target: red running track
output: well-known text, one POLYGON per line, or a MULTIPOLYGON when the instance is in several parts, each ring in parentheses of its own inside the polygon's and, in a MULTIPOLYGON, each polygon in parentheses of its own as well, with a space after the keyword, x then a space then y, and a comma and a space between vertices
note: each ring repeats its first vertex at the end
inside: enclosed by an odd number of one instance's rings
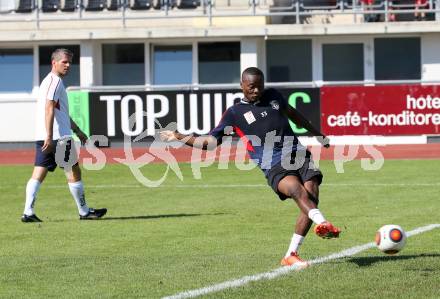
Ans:
MULTIPOLYGON (((337 160, 346 159, 348 160, 366 158, 373 158, 379 153, 386 159, 440 159, 440 143, 432 144, 402 145, 370 146, 333 146, 327 149, 318 146, 310 148, 313 154, 315 160, 337 160)), ((135 162, 159 163, 163 162, 166 151, 155 149, 135 147, 128 151, 129 155, 125 155, 124 148, 102 148, 98 150, 105 155, 105 163, 120 163, 117 159, 125 160, 129 157, 131 152, 136 161, 135 162)), ((0 150, 0 165, 22 165, 33 164, 34 160, 34 149, 18 149, 16 150, 0 150)), ((195 161, 200 161, 201 158, 205 159, 206 152, 200 151, 193 151, 189 146, 177 149, 171 149, 170 152, 177 162, 190 162, 192 154, 195 161)), ((235 146, 231 148, 231 154, 221 155, 224 160, 234 160, 236 156, 245 157, 245 153, 241 146, 238 150, 235 146)), ((97 163, 97 154, 92 155, 82 148, 81 153, 81 163, 97 163)), ((216 160, 218 160, 220 155, 220 148, 216 152, 216 160)), ((214 151, 209 154, 213 155, 214 151)), ((101 158, 100 162, 104 162, 101 158)))

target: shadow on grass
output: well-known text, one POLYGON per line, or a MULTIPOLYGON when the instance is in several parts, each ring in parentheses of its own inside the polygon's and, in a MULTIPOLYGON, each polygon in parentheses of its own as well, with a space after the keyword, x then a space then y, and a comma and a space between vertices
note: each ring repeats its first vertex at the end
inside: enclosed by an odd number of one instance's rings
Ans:
POLYGON ((397 261, 415 259, 430 257, 440 257, 440 254, 434 253, 428 253, 430 254, 410 255, 392 255, 382 256, 360 257, 355 257, 347 259, 347 262, 355 263, 356 264, 360 267, 366 267, 370 266, 375 263, 380 262, 397 261))
MULTIPOLYGON (((100 221, 113 220, 146 220, 151 219, 172 218, 187 217, 210 216, 224 215, 227 213, 219 213, 197 214, 191 214, 182 213, 178 214, 172 214, 150 215, 140 215, 134 216, 108 217, 104 217, 100 219, 94 220, 83 220, 81 221, 88 222, 100 221)), ((77 219, 73 220, 65 219, 52 219, 48 218, 47 220, 43 220, 43 221, 54 222, 64 222, 77 221, 77 219)))
POLYGON ((183 213, 179 214, 169 214, 155 215, 135 216, 131 216, 111 217, 105 217, 101 219, 100 220, 100 221, 107 220, 140 220, 151 219, 170 218, 189 217, 206 216, 215 215, 213 216, 219 215, 223 215, 226 213, 222 213, 202 214, 188 214, 183 213))

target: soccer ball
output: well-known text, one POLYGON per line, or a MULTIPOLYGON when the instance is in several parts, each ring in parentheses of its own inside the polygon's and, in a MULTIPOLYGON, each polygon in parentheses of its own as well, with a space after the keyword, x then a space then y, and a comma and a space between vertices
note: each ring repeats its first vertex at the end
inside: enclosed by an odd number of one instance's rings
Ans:
POLYGON ((395 254, 399 252, 404 246, 406 242, 406 234, 404 230, 398 225, 383 225, 376 233, 375 242, 379 250, 387 254, 395 254))

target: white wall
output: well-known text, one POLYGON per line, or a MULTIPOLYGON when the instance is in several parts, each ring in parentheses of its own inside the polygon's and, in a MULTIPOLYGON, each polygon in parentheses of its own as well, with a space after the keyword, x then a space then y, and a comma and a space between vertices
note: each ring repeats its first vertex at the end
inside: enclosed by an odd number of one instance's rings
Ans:
POLYGON ((241 38, 241 45, 240 64, 241 72, 245 70, 246 68, 251 67, 258 67, 264 71, 266 66, 264 64, 265 60, 264 58, 265 54, 264 39, 260 37, 253 38, 241 38))
POLYGON ((100 48, 98 44, 94 42, 90 41, 84 41, 86 42, 81 42, 80 47, 80 51, 81 55, 80 60, 80 85, 84 87, 88 86, 99 85, 102 83, 102 79, 97 75, 102 73, 99 71, 98 66, 102 64, 100 61, 100 48))
POLYGON ((14 10, 18 8, 18 1, 14 0, 1 0, 0 3, 0 12, 9 12, 14 10))
POLYGON ((35 131, 35 119, 36 99, 26 99, 6 100, 0 99, 0 142, 17 142, 34 141, 35 131))
POLYGON ((432 34, 423 34, 421 38, 421 46, 422 80, 440 80, 440 33, 434 33, 432 34))

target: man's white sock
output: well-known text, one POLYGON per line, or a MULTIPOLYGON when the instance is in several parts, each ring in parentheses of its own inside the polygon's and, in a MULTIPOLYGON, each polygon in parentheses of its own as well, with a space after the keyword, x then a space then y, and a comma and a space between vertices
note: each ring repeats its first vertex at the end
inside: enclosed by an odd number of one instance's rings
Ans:
POLYGON ((292 237, 291 242, 289 248, 286 253, 285 257, 286 257, 290 256, 292 252, 298 252, 300 246, 303 242, 304 238, 304 236, 299 235, 295 233, 292 237))
POLYGON ((36 199, 37 194, 39 190, 41 183, 37 180, 30 178, 26 186, 26 198, 24 212, 25 215, 29 216, 34 214, 34 210, 33 210, 36 199))
POLYGON ((326 221, 324 217, 320 211, 319 209, 311 209, 310 211, 309 209, 308 215, 309 219, 310 219, 316 224, 320 224, 326 221))
POLYGON ((84 191, 84 187, 82 181, 78 181, 73 183, 68 183, 70 191, 77 205, 78 209, 80 215, 83 216, 87 215, 89 211, 89 209, 86 203, 85 198, 84 191))

